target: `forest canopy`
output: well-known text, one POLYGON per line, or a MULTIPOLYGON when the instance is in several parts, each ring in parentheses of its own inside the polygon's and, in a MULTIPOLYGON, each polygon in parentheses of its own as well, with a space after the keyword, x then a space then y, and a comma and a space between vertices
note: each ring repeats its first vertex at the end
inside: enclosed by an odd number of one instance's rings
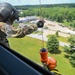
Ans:
POLYGON ((23 12, 22 14, 20 13, 21 18, 22 17, 35 15, 36 16, 41 16, 47 19, 52 21, 56 21, 64 24, 73 28, 75 28, 75 4, 51 4, 49 5, 40 5, 42 6, 38 5, 31 5, 19 6, 15 6, 19 11, 20 9, 22 13, 23 12))

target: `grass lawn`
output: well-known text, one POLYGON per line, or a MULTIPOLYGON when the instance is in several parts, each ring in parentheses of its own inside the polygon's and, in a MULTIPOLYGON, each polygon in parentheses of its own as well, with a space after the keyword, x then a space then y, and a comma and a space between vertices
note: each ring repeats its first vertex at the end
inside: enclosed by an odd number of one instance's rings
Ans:
POLYGON ((73 22, 67 22, 65 19, 64 22, 61 24, 63 24, 71 29, 74 29, 73 25, 75 22, 75 20, 71 21, 73 22))
MULTIPOLYGON (((40 64, 41 66, 40 57, 39 51, 42 47, 42 42, 39 40, 33 38, 27 37, 23 37, 25 38, 10 38, 8 39, 11 47, 13 49, 26 57, 32 60, 38 64, 40 64)), ((60 47, 60 53, 56 54, 52 54, 48 53, 48 56, 52 56, 56 58, 57 62, 57 66, 58 64, 57 68, 62 74, 63 75, 74 75, 75 73, 75 68, 73 68, 71 64, 70 64, 68 59, 64 57, 65 52, 64 54, 62 47, 60 47)), ((46 43, 45 44, 46 46, 46 43)))
MULTIPOLYGON (((60 36, 58 37, 57 37, 59 41, 66 42, 64 43, 69 43, 68 40, 69 37, 64 37, 60 36)), ((49 38, 51 35, 46 36, 49 38)))
POLYGON ((60 36, 59 35, 58 40, 66 43, 70 43, 68 41, 68 37, 64 37, 60 36))
POLYGON ((70 24, 73 22, 67 22, 65 20, 63 24, 66 26, 70 27, 70 24))

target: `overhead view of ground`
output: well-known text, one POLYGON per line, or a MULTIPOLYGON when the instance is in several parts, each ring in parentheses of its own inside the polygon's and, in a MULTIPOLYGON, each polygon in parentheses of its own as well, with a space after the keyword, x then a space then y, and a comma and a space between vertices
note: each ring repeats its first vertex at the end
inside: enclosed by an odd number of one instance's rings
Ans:
POLYGON ((0 75, 5 75, 1 73, 6 73, 6 75, 45 75, 75 75, 75 0, 0 0, 0 75), (34 72, 36 73, 38 74, 34 74, 34 72))

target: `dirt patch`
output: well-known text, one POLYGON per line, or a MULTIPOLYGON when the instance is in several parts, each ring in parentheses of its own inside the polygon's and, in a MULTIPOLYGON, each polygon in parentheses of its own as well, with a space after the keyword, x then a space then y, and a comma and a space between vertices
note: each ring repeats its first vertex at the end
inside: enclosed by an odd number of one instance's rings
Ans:
POLYGON ((45 23, 44 26, 47 27, 48 27, 48 29, 43 31, 44 32, 44 36, 45 34, 46 36, 50 34, 55 34, 58 29, 59 32, 59 36, 67 37, 71 36, 67 33, 67 30, 69 30, 69 28, 65 27, 59 25, 59 23, 46 20, 45 19, 45 23))

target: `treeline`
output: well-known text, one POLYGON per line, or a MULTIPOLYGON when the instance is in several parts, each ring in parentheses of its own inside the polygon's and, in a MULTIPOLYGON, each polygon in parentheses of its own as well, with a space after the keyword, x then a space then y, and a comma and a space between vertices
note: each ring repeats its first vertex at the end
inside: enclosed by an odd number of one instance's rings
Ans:
MULTIPOLYGON (((47 8, 52 7, 75 7, 75 3, 68 3, 70 4, 64 3, 66 4, 47 4, 41 5, 41 7, 47 8)), ((15 6, 17 9, 21 10, 25 10, 31 8, 35 7, 33 8, 39 8, 40 7, 40 4, 38 5, 27 5, 15 6)))
POLYGON ((24 13, 20 13, 21 18, 23 15, 23 17, 26 16, 30 16, 34 15, 37 16, 41 16, 50 20, 59 22, 74 28, 75 26, 75 10, 74 5, 68 5, 68 4, 64 6, 63 5, 59 5, 60 6, 62 7, 58 7, 58 5, 56 7, 55 6, 51 7, 41 7, 40 9, 40 6, 36 8, 37 7, 33 7, 27 8, 27 6, 25 10, 22 10, 20 11, 24 13))

